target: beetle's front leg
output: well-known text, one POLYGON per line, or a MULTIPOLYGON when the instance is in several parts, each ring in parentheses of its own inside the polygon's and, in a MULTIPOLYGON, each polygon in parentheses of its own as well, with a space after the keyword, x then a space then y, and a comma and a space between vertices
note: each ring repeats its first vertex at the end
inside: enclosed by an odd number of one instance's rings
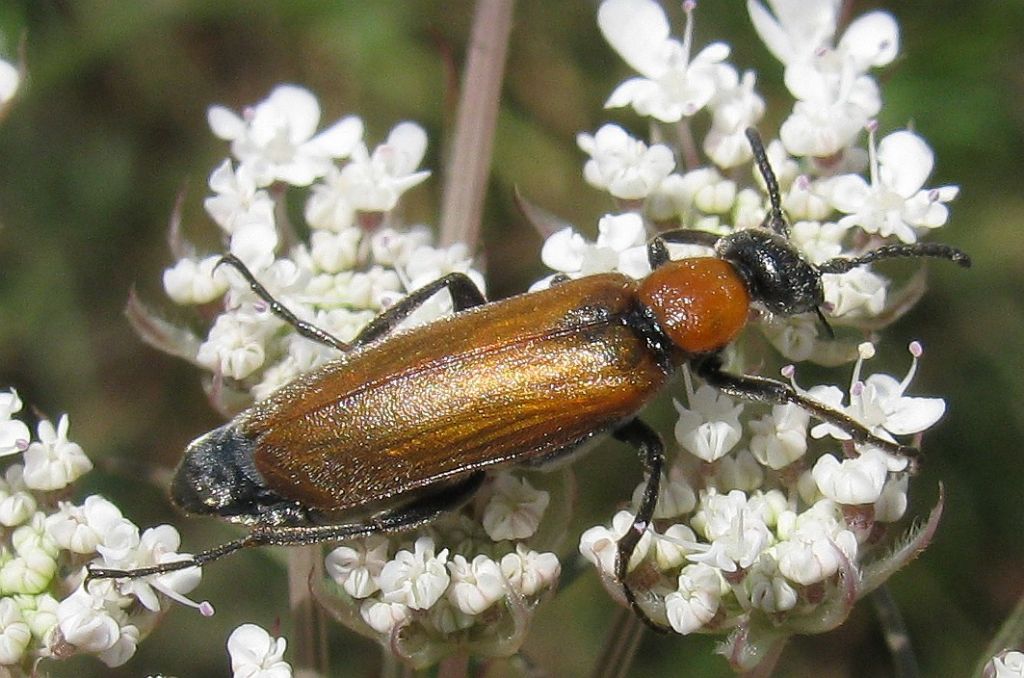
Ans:
POLYGON ((856 443, 873 445, 891 454, 914 457, 920 454, 916 448, 880 438, 862 424, 843 412, 834 409, 798 392, 790 385, 778 380, 752 375, 734 375, 722 370, 720 357, 715 355, 693 363, 694 371, 710 385, 728 395, 771 404, 795 404, 822 421, 833 425, 850 435, 856 443))
POLYGON ((638 419, 632 419, 613 431, 614 437, 633 446, 638 450, 646 472, 645 484, 640 503, 630 528, 625 535, 618 540, 615 564, 615 575, 622 587, 624 595, 636 616, 649 627, 664 634, 668 629, 650 618, 639 604, 634 593, 627 582, 628 565, 638 543, 652 523, 659 494, 660 481, 664 462, 664 446, 659 435, 646 424, 638 419))

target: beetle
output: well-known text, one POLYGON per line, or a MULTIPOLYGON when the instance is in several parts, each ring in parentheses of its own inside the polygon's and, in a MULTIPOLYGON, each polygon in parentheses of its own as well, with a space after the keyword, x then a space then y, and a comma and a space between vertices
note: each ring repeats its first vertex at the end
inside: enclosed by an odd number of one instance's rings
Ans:
POLYGON ((794 403, 850 434, 854 441, 906 456, 915 449, 878 437, 847 415, 815 401, 780 380, 725 372, 720 354, 746 326, 752 304, 782 316, 815 312, 824 323, 822 273, 841 273, 882 258, 935 257, 970 266, 969 256, 952 246, 922 243, 884 246, 857 257, 812 264, 789 241, 777 183, 757 132, 747 131, 771 203, 761 227, 721 236, 687 228, 654 236, 646 246, 652 272, 640 282, 616 272, 556 281, 550 288, 489 303, 468 276, 453 272, 415 291, 372 320, 349 344, 302 320, 273 298, 241 261, 229 254, 220 261, 236 269, 273 313, 290 323, 301 335, 340 350, 342 356, 288 384, 189 445, 172 481, 171 498, 185 513, 213 515, 249 526, 248 535, 183 560, 132 570, 90 568, 90 578, 146 576, 204 564, 249 546, 309 544, 414 528, 464 504, 482 484, 488 470, 510 465, 542 465, 567 455, 598 434, 608 433, 638 449, 647 478, 631 529, 618 541, 615 572, 630 606, 645 623, 662 631, 643 611, 625 578, 630 557, 653 517, 664 460, 662 438, 636 415, 685 364, 712 386, 729 395, 772 404, 794 403), (392 331, 426 300, 444 288, 452 295, 454 314, 408 331, 392 331), (711 246, 716 256, 670 260, 668 242, 711 246))

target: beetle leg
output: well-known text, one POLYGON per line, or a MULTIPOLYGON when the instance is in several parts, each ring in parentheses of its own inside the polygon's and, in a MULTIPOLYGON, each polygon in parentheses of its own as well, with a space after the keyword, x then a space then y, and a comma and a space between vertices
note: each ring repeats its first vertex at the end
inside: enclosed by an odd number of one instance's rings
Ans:
POLYGON ((720 236, 707 231, 681 228, 666 231, 657 235, 647 242, 647 255, 652 271, 669 262, 670 258, 666 243, 687 244, 715 248, 720 236))
POLYGON ((649 627, 661 633, 668 631, 665 627, 651 619, 639 604, 633 591, 627 582, 628 565, 638 543, 652 522, 659 493, 660 480, 664 463, 663 444, 659 435, 645 423, 633 418, 613 431, 613 437, 637 448, 645 469, 646 477, 642 498, 629 531, 618 540, 615 563, 615 575, 622 586, 624 595, 637 617, 649 627))
POLYGON ((237 270, 249 284, 251 290, 260 298, 268 304, 272 313, 292 326, 301 336, 344 352, 351 350, 352 346, 311 323, 301 320, 282 304, 273 297, 270 293, 255 277, 245 264, 233 254, 227 254, 221 258, 217 265, 228 264, 237 270))
POLYGON ((292 326, 302 336, 344 352, 375 340, 393 329, 427 300, 443 288, 447 288, 451 295, 455 312, 486 303, 486 299, 474 282, 465 274, 457 272, 450 273, 412 292, 393 306, 375 317, 357 336, 351 343, 342 341, 321 328, 300 319, 272 296, 242 261, 232 254, 226 254, 217 264, 227 264, 236 269, 245 279, 254 293, 269 305, 271 312, 292 326))
POLYGON ((880 438, 862 424, 843 412, 834 409, 796 391, 792 386, 781 381, 760 376, 731 374, 722 370, 720 358, 715 355, 693 362, 694 371, 709 384, 726 394, 754 401, 776 404, 794 403, 819 419, 841 429, 851 436, 856 443, 873 445, 891 454, 914 457, 920 453, 916 448, 880 438))
POLYGON ((444 513, 455 509, 467 501, 481 486, 485 478, 485 472, 478 471, 435 492, 398 507, 377 514, 364 521, 354 523, 302 526, 254 525, 249 534, 241 538, 198 553, 187 559, 166 562, 152 566, 127 570, 103 568, 88 566, 87 579, 122 578, 135 578, 160 574, 203 565, 245 548, 267 545, 305 545, 356 538, 383 532, 396 532, 414 528, 432 521, 444 513))
POLYGON ((464 273, 452 272, 412 292, 384 311, 366 325, 353 341, 353 345, 358 346, 374 341, 393 329, 436 293, 442 289, 447 288, 451 296, 454 311, 458 312, 486 303, 486 298, 473 281, 464 273))

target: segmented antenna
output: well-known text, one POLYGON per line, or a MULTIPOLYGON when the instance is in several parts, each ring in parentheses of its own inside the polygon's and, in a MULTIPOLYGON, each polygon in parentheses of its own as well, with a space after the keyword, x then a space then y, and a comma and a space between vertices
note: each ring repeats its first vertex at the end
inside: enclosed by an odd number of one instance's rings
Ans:
POLYGON ((897 244, 880 247, 857 257, 847 258, 835 258, 827 261, 817 266, 819 273, 844 273, 857 267, 875 261, 884 259, 929 257, 948 260, 968 269, 971 265, 971 259, 965 252, 954 247, 938 243, 916 243, 914 244, 897 244))
POLYGON ((782 213, 780 191, 776 177, 768 160, 761 136, 754 127, 749 127, 744 131, 751 145, 755 162, 765 182, 770 200, 770 207, 761 227, 769 229, 784 237, 789 238, 789 227, 782 213))

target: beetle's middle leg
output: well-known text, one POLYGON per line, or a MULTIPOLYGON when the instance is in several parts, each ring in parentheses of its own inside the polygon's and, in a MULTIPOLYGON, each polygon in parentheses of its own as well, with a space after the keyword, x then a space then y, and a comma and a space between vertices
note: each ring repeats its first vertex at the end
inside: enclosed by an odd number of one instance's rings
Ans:
POLYGON ((245 279, 254 293, 268 304, 272 313, 292 326, 301 336, 344 352, 373 341, 391 331, 431 297, 442 289, 447 288, 452 296, 453 309, 457 312, 485 303, 486 299, 474 282, 467 275, 457 272, 450 273, 410 293, 390 308, 379 314, 365 326, 351 343, 342 341, 328 332, 299 318, 276 299, 255 277, 245 264, 233 254, 227 254, 217 264, 228 264, 237 270, 245 279))
POLYGON ((351 523, 303 526, 254 525, 249 534, 241 538, 198 553, 186 559, 161 563, 153 566, 126 570, 88 566, 88 579, 121 578, 133 578, 161 574, 197 566, 202 566, 245 548, 268 545, 294 546, 346 540, 379 533, 404 531, 429 523, 444 513, 456 509, 470 499, 483 483, 486 473, 477 471, 434 492, 402 505, 371 516, 364 521, 351 523))
POLYGON ((615 575, 623 588, 623 592, 633 611, 648 627, 663 633, 667 631, 665 627, 651 619, 639 604, 634 593, 627 582, 628 564, 638 543, 653 521, 654 511, 658 500, 661 475, 664 464, 664 445, 659 435, 649 426, 638 419, 632 419, 614 430, 612 434, 615 438, 634 446, 640 454, 646 474, 646 479, 641 501, 629 530, 618 542, 615 563, 615 575))
POLYGON ((862 424, 845 413, 832 408, 800 393, 787 383, 761 376, 732 374, 722 370, 720 358, 715 355, 694 363, 694 371, 709 384, 726 394, 750 400, 780 405, 790 403, 797 405, 815 417, 844 431, 857 443, 873 445, 891 454, 912 457, 920 454, 916 448, 880 438, 862 424))

